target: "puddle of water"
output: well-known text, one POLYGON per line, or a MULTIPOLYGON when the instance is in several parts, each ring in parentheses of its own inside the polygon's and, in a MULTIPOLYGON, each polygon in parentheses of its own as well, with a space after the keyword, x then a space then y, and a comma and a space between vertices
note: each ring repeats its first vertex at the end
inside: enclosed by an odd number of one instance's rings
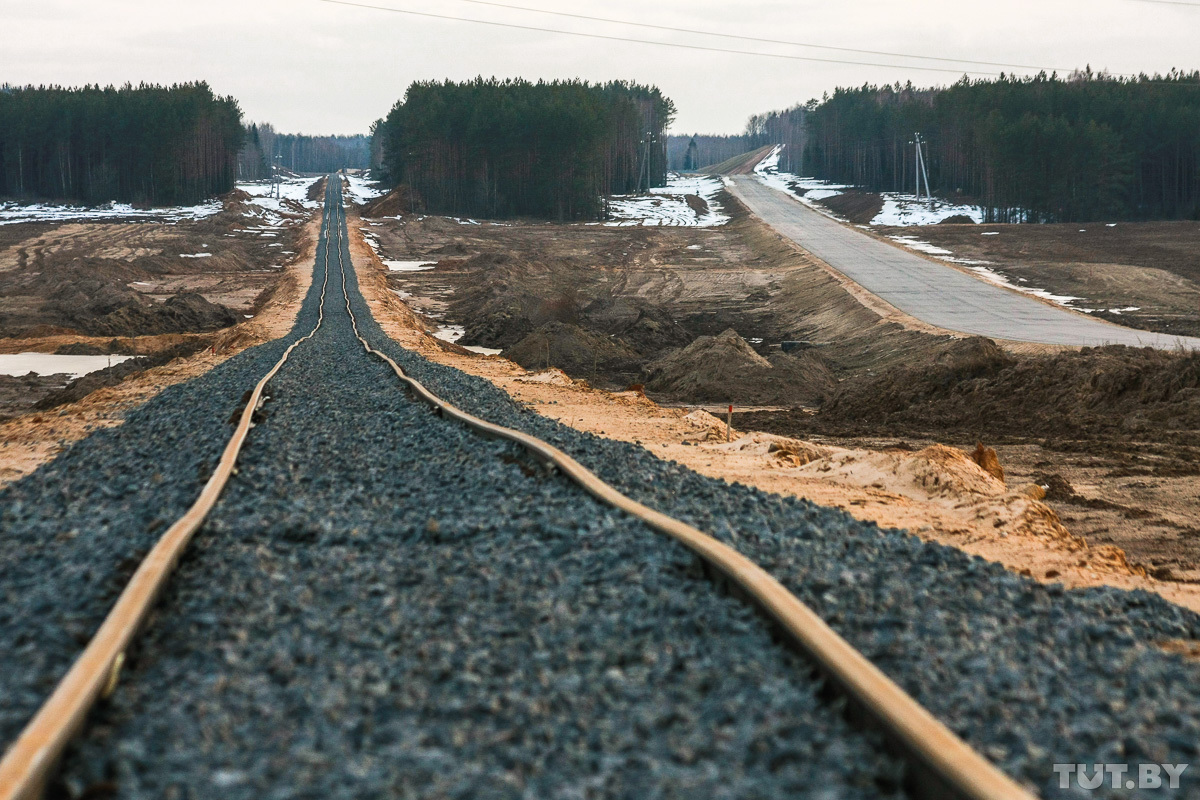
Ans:
MULTIPOLYGON (((457 325, 440 325, 437 331, 433 334, 435 338, 450 342, 455 343, 465 334, 465 327, 457 325)), ((464 346, 464 349, 480 355, 499 355, 502 350, 478 346, 464 346)))
POLYGON ((405 261, 385 260, 384 263, 391 271, 418 271, 432 269, 437 265, 437 261, 405 261))
POLYGON ((16 354, 0 354, 0 374, 12 376, 23 376, 31 372, 41 375, 67 374, 74 378, 129 360, 132 356, 120 355, 62 355, 27 352, 16 354))

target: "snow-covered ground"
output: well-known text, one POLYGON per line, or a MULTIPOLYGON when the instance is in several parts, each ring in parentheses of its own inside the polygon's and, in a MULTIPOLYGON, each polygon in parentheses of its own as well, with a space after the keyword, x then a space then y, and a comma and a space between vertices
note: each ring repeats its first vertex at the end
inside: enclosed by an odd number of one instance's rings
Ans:
MULTIPOLYGON (((870 225, 903 227, 936 224, 954 216, 966 216, 976 223, 982 223, 984 218, 984 208, 974 205, 949 203, 935 199, 932 203, 927 199, 918 199, 914 194, 892 193, 880 193, 884 203, 881 211, 871 220, 870 225)), ((853 187, 810 178, 806 178, 779 171, 778 166, 781 148, 777 147, 755 167, 755 172, 764 183, 789 194, 815 210, 834 218, 841 219, 829 209, 816 201, 836 196, 853 187)))
POLYGON ((284 221, 283 215, 296 212, 296 206, 311 210, 321 207, 321 200, 308 200, 308 191, 320 178, 300 177, 286 177, 281 180, 279 189, 280 199, 272 198, 273 187, 270 181, 258 182, 238 182, 235 188, 251 195, 250 203, 257 208, 257 216, 265 223, 263 227, 280 226, 284 221))
POLYGON ((387 193, 387 190, 379 188, 374 182, 356 175, 345 175, 349 186, 345 191, 346 196, 353 202, 360 205, 364 204, 387 193))
MULTIPOLYGON (((465 333, 465 328, 459 325, 445 324, 440 324, 437 329, 433 334, 434 337, 452 343, 457 343, 465 333)), ((480 346, 460 345, 469 351, 482 355, 499 355, 502 351, 501 349, 484 347, 480 346)))
MULTIPOLYGON (((182 207, 135 208, 131 205, 115 202, 93 207, 46 203, 21 204, 14 202, 0 202, 0 225, 28 222, 43 222, 148 220, 172 223, 187 220, 199 220, 219 213, 223 206, 218 199, 197 205, 182 207)), ((257 215, 270 224, 278 225, 282 220, 279 215, 295 209, 269 197, 272 188, 269 182, 240 182, 234 187, 252 196, 251 203, 264 210, 257 215)), ((293 201, 308 209, 318 208, 321 202, 307 200, 307 192, 317 178, 285 178, 281 186, 281 199, 293 201)))
POLYGON ((197 206, 139 209, 127 204, 111 203, 102 206, 92 207, 39 203, 25 205, 12 202, 0 202, 0 225, 13 224, 23 222, 60 222, 75 221, 152 219, 174 223, 183 220, 201 219, 218 213, 222 207, 220 201, 211 201, 197 206))
POLYGON ((614 196, 609 202, 609 214, 612 219, 602 224, 615 227, 638 226, 708 227, 724 225, 729 219, 715 198, 723 187, 722 180, 712 176, 685 176, 670 174, 667 187, 654 187, 649 195, 632 195, 614 196), (686 195, 695 195, 707 202, 708 212, 697 213, 686 201, 686 195))
POLYGON ((970 266, 987 264, 991 262, 966 259, 955 257, 951 251, 918 239, 914 236, 892 236, 888 238, 901 244, 907 248, 933 256, 948 262, 970 266))
POLYGON ((435 261, 423 261, 411 260, 407 261, 389 260, 383 260, 383 263, 387 266, 390 271, 422 271, 432 269, 439 263, 435 261))
POLYGON ((882 210, 871 220, 871 225, 888 226, 917 226, 937 224, 953 216, 967 216, 976 224, 984 222, 984 210, 981 206, 946 203, 935 199, 932 203, 926 199, 917 199, 915 195, 896 193, 881 193, 884 203, 882 210))
POLYGON ((818 205, 814 201, 836 196, 853 187, 811 178, 805 178, 779 170, 778 163, 782 148, 777 146, 755 166, 755 174, 766 184, 795 198, 801 202, 829 216, 835 216, 826 207, 818 205))

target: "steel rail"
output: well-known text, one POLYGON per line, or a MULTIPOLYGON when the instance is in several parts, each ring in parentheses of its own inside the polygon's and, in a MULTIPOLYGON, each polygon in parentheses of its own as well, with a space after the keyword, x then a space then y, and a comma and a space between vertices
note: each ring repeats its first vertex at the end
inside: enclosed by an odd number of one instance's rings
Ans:
POLYGON ((262 404, 265 388, 298 346, 313 337, 322 326, 329 273, 329 242, 330 212, 327 205, 325 216, 326 237, 325 264, 317 323, 309 333, 293 342, 269 371, 257 382, 215 469, 190 509, 165 532, 137 569, 84 650, 0 761, 0 800, 33 800, 41 795, 54 765, 73 736, 78 732, 95 702, 115 689, 126 651, 189 543, 218 500, 231 475, 235 474, 236 461, 253 424, 253 416, 262 404))
POLYGON ((564 452, 531 435, 483 420, 437 397, 387 355, 372 347, 359 331, 349 300, 341 244, 344 215, 339 197, 338 257, 346 303, 354 333, 366 351, 388 364, 400 380, 440 415, 459 421, 484 436, 514 442, 552 469, 557 469, 598 500, 634 516, 653 529, 680 541, 756 603, 848 698, 858 710, 877 724, 892 744, 898 747, 914 768, 908 779, 912 789, 923 798, 959 798, 963 800, 1033 800, 1034 796, 963 741, 823 621, 822 619, 755 562, 704 532, 625 496, 564 452))

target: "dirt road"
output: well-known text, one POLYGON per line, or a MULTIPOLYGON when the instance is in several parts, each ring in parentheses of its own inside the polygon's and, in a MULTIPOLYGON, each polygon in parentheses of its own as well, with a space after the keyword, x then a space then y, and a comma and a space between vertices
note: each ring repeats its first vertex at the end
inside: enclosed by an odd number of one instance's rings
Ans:
POLYGON ((1005 340, 1072 346, 1095 346, 1117 344, 1172 349, 1181 348, 1200 349, 1200 338, 1170 336, 1125 328, 1071 312, 980 280, 956 269, 922 257, 857 232, 809 208, 751 176, 733 176, 731 191, 767 224, 854 281, 907 314, 944 329, 1005 340))

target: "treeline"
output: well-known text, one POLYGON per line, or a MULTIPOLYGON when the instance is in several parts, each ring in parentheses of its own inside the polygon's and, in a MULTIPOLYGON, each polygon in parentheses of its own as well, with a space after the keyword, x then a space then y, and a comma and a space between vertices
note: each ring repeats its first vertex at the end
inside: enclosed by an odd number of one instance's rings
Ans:
POLYGON ((319 136, 277 133, 269 123, 250 125, 247 129, 246 141, 238 160, 239 179, 252 180, 269 177, 272 165, 278 157, 278 166, 291 172, 302 173, 329 173, 344 169, 367 169, 370 165, 370 139, 363 134, 353 135, 319 136))
POLYGON ((669 168, 675 171, 688 171, 709 167, 769 144, 787 144, 781 153, 779 167, 785 171, 800 171, 800 155, 804 148, 804 117, 806 110, 802 105, 792 108, 755 115, 748 120, 745 133, 733 135, 673 135, 668 138, 667 149, 669 168))
POLYGON ((384 178, 393 185, 406 184, 430 213, 493 217, 530 216, 557 219, 596 219, 603 215, 604 197, 665 185, 667 166, 665 130, 674 116, 674 104, 656 88, 624 82, 594 84, 578 81, 531 82, 480 78, 469 82, 415 82, 374 131, 380 149, 384 178))
POLYGON ((806 121, 807 107, 798 105, 781 111, 774 111, 751 116, 747 124, 745 137, 751 144, 750 150, 769 144, 780 144, 785 145, 780 153, 778 166, 781 171, 799 173, 803 172, 802 158, 805 147, 806 121))
POLYGON ((95 204, 112 201, 154 205, 192 204, 231 190, 236 177, 237 157, 244 135, 238 103, 232 98, 215 96, 206 82, 163 86, 152 85, 69 88, 0 86, 0 195, 21 199, 51 199, 95 204))
POLYGON ((670 135, 667 140, 668 168, 673 171, 690 171, 717 164, 753 149, 749 142, 749 138, 743 135, 670 135))
POLYGON ((840 89, 808 110, 802 170, 819 178, 857 184, 873 190, 913 191, 915 160, 912 135, 918 131, 927 143, 923 154, 934 195, 970 198, 987 208, 993 220, 1084 221, 1104 218, 1149 219, 1200 218, 1200 73, 1118 79, 1085 71, 1063 79, 1043 74, 1030 78, 1002 77, 994 81, 962 81, 947 88, 917 90, 910 85, 840 89))

